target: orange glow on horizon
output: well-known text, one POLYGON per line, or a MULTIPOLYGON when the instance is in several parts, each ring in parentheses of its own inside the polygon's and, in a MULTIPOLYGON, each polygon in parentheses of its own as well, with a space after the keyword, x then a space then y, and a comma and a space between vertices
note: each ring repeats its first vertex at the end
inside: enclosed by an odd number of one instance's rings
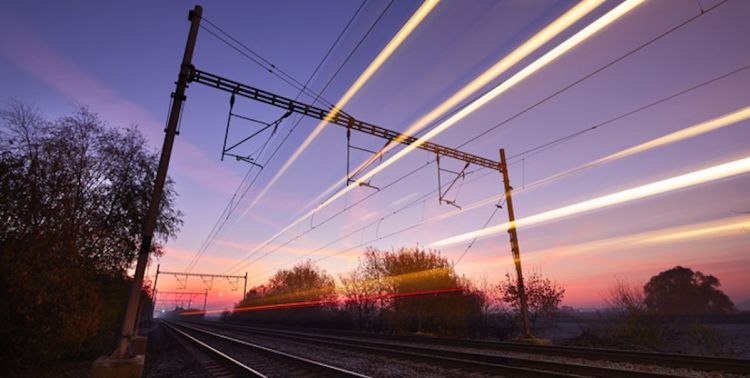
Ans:
MULTIPOLYGON (((184 312, 179 315, 183 316, 198 315, 223 313, 228 311, 234 313, 238 312, 257 311, 277 309, 295 308, 316 306, 320 306, 330 304, 338 304, 348 302, 337 298, 328 300, 318 300, 295 302, 277 304, 253 306, 235 308, 231 310, 221 309, 223 310, 216 310, 198 311, 184 312)), ((450 288, 448 289, 439 289, 388 294, 370 296, 361 298, 360 300, 372 300, 390 298, 394 298, 429 295, 463 291, 465 289, 459 288, 450 288)))

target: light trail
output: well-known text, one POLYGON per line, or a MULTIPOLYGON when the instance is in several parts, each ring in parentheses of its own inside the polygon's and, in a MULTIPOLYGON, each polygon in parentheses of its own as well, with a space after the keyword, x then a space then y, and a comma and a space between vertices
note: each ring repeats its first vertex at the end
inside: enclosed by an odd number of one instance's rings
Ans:
MULTIPOLYGON (((750 156, 737 160, 681 175, 602 196, 516 220, 515 227, 525 227, 574 215, 657 195, 749 172, 750 168, 750 156)), ((431 243, 429 247, 441 247, 461 242, 475 238, 482 238, 506 230, 512 225, 508 221, 502 224, 450 237, 431 243)))
MULTIPOLYGON (((514 191, 514 194, 521 194, 529 190, 569 175, 597 165, 614 161, 634 154, 693 137, 742 121, 750 117, 750 106, 685 128, 609 155, 594 162, 547 177, 534 182, 520 189, 514 191)), ((409 227, 409 229, 441 221, 474 209, 480 208, 503 199, 502 195, 494 195, 464 206, 459 210, 454 210, 425 219, 409 227)), ((321 254, 320 251, 327 252, 322 247, 308 251, 308 254, 321 254)), ((380 219, 382 220, 396 213, 394 212, 380 219)), ((367 243, 379 240, 379 238, 375 238, 367 243)), ((340 251, 332 254, 337 256, 340 251)))
MULTIPOLYGON (((575 168, 533 182, 521 189, 515 190, 513 194, 520 194, 534 188, 588 168, 621 159, 631 155, 704 134, 746 120, 750 117, 750 106, 729 113, 688 127, 620 151, 575 168)), ((501 199, 504 195, 494 195, 462 207, 462 210, 453 210, 424 220, 421 224, 428 224, 447 219, 462 213, 494 203, 501 199)))
MULTIPOLYGON (((329 299, 305 301, 264 305, 241 307, 230 310, 224 309, 218 310, 196 311, 183 312, 179 315, 185 316, 211 314, 219 314, 228 311, 236 313, 241 312, 269 310, 275 309, 296 308, 337 304, 347 301, 336 298, 334 299, 329 299)), ((462 292, 464 288, 449 288, 447 289, 439 289, 387 294, 376 295, 360 298, 359 300, 371 300, 408 297, 430 295, 441 294, 455 292, 462 292)))
POLYGON ((423 144, 453 125, 490 101, 511 88, 566 53, 592 36, 631 11, 644 2, 644 0, 627 0, 563 42, 494 88, 466 106, 449 118, 432 129, 414 143, 406 147, 387 160, 366 173, 353 184, 345 187, 323 202, 294 221, 262 244, 267 244, 318 211, 325 207, 389 166, 423 144))
POLYGON ((351 99, 416 28, 434 8, 438 4, 440 0, 426 0, 361 74, 340 99, 336 103, 332 110, 327 114, 326 118, 321 121, 260 192, 239 218, 243 218, 264 196, 268 191, 299 157, 322 131, 327 124, 351 99))
MULTIPOLYGON (((356 283, 352 282, 351 284, 362 285, 383 285, 388 284, 395 285, 407 283, 412 283, 427 279, 428 280, 433 277, 446 277, 450 275, 450 268, 435 268, 374 279, 357 280, 356 283)), ((327 293, 326 288, 311 288, 313 289, 303 290, 264 297, 263 300, 270 301, 288 302, 300 297, 307 297, 322 296, 327 293)), ((346 293, 347 284, 342 284, 335 287, 334 292, 340 296, 346 293)), ((270 280, 269 277, 264 279, 256 280, 251 283, 253 283, 270 280)))
POLYGON ((750 228, 750 220, 746 217, 736 217, 720 222, 705 223, 698 226, 687 229, 685 228, 673 229, 668 232, 646 235, 635 243, 642 244, 656 244, 678 242, 718 237, 723 237, 735 234, 741 229, 750 228))
MULTIPOLYGON (((556 36, 602 4, 604 0, 584 0, 573 7, 493 65, 432 110, 407 127, 403 135, 414 135, 463 101, 471 95, 478 91, 556 36)), ((308 204, 305 208, 313 206, 344 183, 357 172, 366 167, 399 144, 402 139, 388 143, 382 150, 372 156, 359 166, 351 171, 347 176, 337 181, 308 204)))
POLYGON ((621 159, 628 156, 704 134, 748 119, 750 116, 750 106, 749 106, 721 116, 651 140, 615 153, 609 155, 596 160, 537 181, 528 185, 529 188, 537 186, 560 178, 579 171, 606 163, 621 159))
MULTIPOLYGON (((526 252, 524 261, 536 261, 553 258, 566 258, 575 255, 594 253, 611 252, 614 247, 620 249, 631 246, 654 245, 674 243, 726 237, 739 235, 742 230, 750 227, 750 219, 746 216, 738 216, 718 220, 703 222, 653 231, 633 234, 568 245, 552 247, 534 251, 526 252)), ((498 261, 494 257, 492 262, 483 261, 477 262, 484 266, 488 264, 497 265, 513 264, 513 259, 509 257, 498 261)))
MULTIPOLYGON (((383 170, 423 144, 454 125, 467 116, 538 71, 592 36, 605 27, 626 14, 642 3, 644 0, 628 0, 612 10, 548 52, 544 55, 511 77, 469 104, 452 116, 432 129, 412 144, 408 145, 393 156, 356 180, 355 184, 362 183, 383 170)), ((351 185, 340 191, 319 206, 318 210, 343 195, 357 185, 351 185)))

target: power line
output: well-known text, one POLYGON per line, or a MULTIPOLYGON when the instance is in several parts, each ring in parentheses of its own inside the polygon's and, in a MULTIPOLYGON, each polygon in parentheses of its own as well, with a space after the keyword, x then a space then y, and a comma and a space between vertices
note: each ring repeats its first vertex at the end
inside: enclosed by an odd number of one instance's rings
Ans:
MULTIPOLYGON (((384 220, 396 215, 427 199, 438 192, 438 188, 431 191, 407 203, 374 221, 371 222, 333 240, 317 248, 312 250, 308 253, 299 257, 285 262, 269 270, 262 272, 261 275, 298 261, 316 252, 324 249, 355 234, 380 223, 384 220)), ((400 230, 395 233, 380 236, 376 234, 376 238, 352 247, 351 248, 328 255, 316 261, 319 261, 367 244, 413 229, 420 225, 430 222, 432 219, 424 219, 416 224, 400 230)), ((485 177, 492 173, 489 171, 470 180, 469 183, 476 181, 485 177)), ((268 252, 268 254, 274 252, 295 240, 303 235, 299 235, 293 239, 278 247, 273 251, 268 252)), ((465 173, 469 175, 476 173, 480 170, 478 169, 465 173)), ((237 270, 239 270, 259 260, 258 258, 237 270)), ((447 187, 450 183, 447 183, 442 186, 447 187)), ((308 229, 305 233, 313 230, 308 229)), ((411 172, 416 172, 420 168, 411 172)), ((323 221, 327 222, 330 218, 323 221)), ((370 195, 378 193, 376 192, 370 195)))
POLYGON ((556 146, 588 132, 596 130, 623 118, 642 111, 705 86, 750 68, 750 64, 702 82, 690 87, 637 108, 622 114, 618 116, 599 123, 595 125, 578 131, 568 135, 524 151, 510 157, 510 159, 516 159, 524 157, 535 156, 540 153, 544 152, 556 146))
MULTIPOLYGON (((395 159, 391 158, 373 171, 368 172, 363 178, 365 179, 371 176, 384 169, 389 165, 399 158, 405 155, 405 153, 401 153, 401 154, 396 156, 395 159)), ((564 45, 565 44, 558 45, 558 47, 552 50, 540 58, 540 59, 544 59, 547 57, 552 56, 549 54, 560 54, 562 53, 557 50, 559 49, 563 49, 559 51, 563 51, 570 48, 580 41, 579 39, 578 41, 574 43, 570 46, 564 45)), ((583 35, 584 40, 586 37, 591 35, 591 33, 595 33, 601 26, 601 25, 594 27, 592 23, 592 25, 590 25, 582 31, 577 34, 573 37, 571 38, 575 38, 576 36, 583 35), (592 28, 590 33, 586 35, 586 31, 590 29, 588 28, 592 28), (580 34, 583 33, 585 34, 580 34)), ((497 86, 491 89, 490 89, 477 98, 474 102, 470 103, 472 104, 477 103, 475 102, 480 101, 488 95, 496 91, 497 89, 502 87, 502 83, 500 86, 497 86)), ((349 188, 344 188, 343 190, 336 192, 331 198, 330 196, 328 201, 324 202, 324 205, 330 203, 330 201, 334 200, 344 194, 349 190, 352 190, 349 188)), ((442 127, 446 128, 450 126, 450 124, 446 125, 444 124, 440 124, 428 132, 428 136, 431 133, 435 133, 435 135, 441 131, 437 129, 441 127, 442 127)), ((623 14, 617 14, 617 11, 613 11, 616 13, 609 12, 608 15, 614 14, 614 20, 618 17, 623 14)), ((516 77, 520 74, 522 75, 526 70, 526 68, 515 75, 512 77, 516 77)), ((469 143, 474 140, 478 139, 478 137, 476 137, 463 144, 462 146, 469 143)), ((624 11, 622 12, 627 12, 627 6, 625 6, 624 11)), ((622 59, 628 55, 626 53, 626 55, 620 58, 621 59, 622 59)), ((482 134, 485 134, 490 131, 487 131, 482 134)), ((581 80, 581 81, 586 79, 586 77, 582 79, 581 80)), ((610 64, 610 65, 615 63, 616 61, 610 64)), ((607 15, 603 16, 607 18, 607 15)), ((606 22, 611 22, 611 20, 610 20, 606 22)), ((630 6, 636 6, 634 5, 630 4, 632 5, 630 6)), ((537 69, 539 68, 535 68, 535 70, 537 69)), ((589 75, 589 77, 591 76, 593 75, 589 75)), ((565 89, 561 90, 564 91, 565 89)), ((602 68, 603 69, 607 67, 602 68)), ((422 140, 421 137, 420 140, 422 140)), ((534 71, 529 71, 532 72, 534 71)), ((531 109, 526 109, 529 110, 531 109)), ((407 149, 409 148, 408 146, 407 149)), ((408 150, 407 153, 409 152, 408 150)), ((275 235, 274 238, 276 237, 275 235)), ((266 244, 268 243, 263 243, 266 244)))
POLYGON ((728 0, 723 1, 671 28, 648 41, 631 50, 623 55, 568 85, 537 102, 499 123, 482 132, 478 135, 470 139, 459 147, 460 147, 477 140, 513 120, 562 93, 623 60, 650 45, 670 34, 709 12, 726 3, 728 0))
MULTIPOLYGON (((320 93, 324 93, 350 59, 359 48, 364 41, 374 29, 389 8, 393 4, 393 0, 381 11, 381 12, 364 35, 363 35, 355 46, 341 63, 338 68, 325 84, 320 93)), ((301 115, 294 124, 293 129, 297 127, 301 122, 305 118, 301 115)), ((319 97, 315 97, 312 103, 313 105, 318 101, 319 97)), ((295 101, 299 99, 300 95, 295 98, 295 101)), ((332 49, 328 51, 330 52, 332 49)))
MULTIPOLYGON (((542 104, 551 99, 604 70, 612 66, 635 53, 677 30, 702 15, 725 3, 727 0, 724 1, 711 7, 705 12, 692 17, 680 24, 672 28, 610 62, 589 74, 583 77, 532 105, 517 113, 509 118, 461 144, 458 148, 462 147, 477 140, 487 134, 542 104)), ((429 163, 417 169, 424 169, 429 163)), ((482 96, 490 90, 476 97, 482 96)), ((251 256, 258 252, 256 250, 251 256)), ((257 261, 257 259, 252 261, 257 261)))
MULTIPOLYGON (((362 8, 365 3, 364 0, 353 16, 339 35, 334 43, 328 51, 326 55, 305 84, 308 85, 319 69, 330 54, 336 45, 362 8)), ((226 217, 220 228, 221 230, 233 211, 237 208, 256 181, 262 171, 258 171, 258 172, 252 183, 245 189, 239 200, 231 210, 231 212, 226 217)), ((288 134, 284 138, 274 151, 272 157, 276 155, 276 154, 298 126, 303 118, 304 117, 299 117, 288 134)), ((350 56, 358 49, 362 42, 369 34, 374 27, 380 20, 388 7, 386 7, 380 15, 374 22, 366 34, 360 38, 360 40, 350 54, 350 56)), ((321 92, 323 93, 348 61, 347 57, 339 66, 336 72, 330 78, 321 92)), ((318 101, 320 97, 316 96, 313 102, 313 104, 318 101)), ((294 100, 298 99, 302 95, 301 91, 294 100)), ((208 247, 212 241, 210 241, 208 247)))
MULTIPOLYGON (((311 81, 317 74, 319 70, 332 52, 352 23, 356 18, 368 0, 363 0, 362 2, 353 15, 339 34, 324 56, 318 64, 304 85, 304 87, 308 87, 311 81)), ((331 76, 326 84, 313 100, 313 104, 320 100, 322 93, 324 93, 330 84, 336 77, 345 64, 349 61, 349 56, 339 66, 335 73, 331 76)), ((350 56, 357 50, 362 42, 369 34, 372 29, 379 21, 388 7, 386 8, 375 21, 365 35, 363 36, 349 55, 350 56)), ((275 150, 272 156, 275 156, 276 153, 288 138, 292 132, 300 124, 303 117, 299 117, 290 131, 275 150)), ((249 189, 249 186, 241 197, 235 208, 239 205, 249 189)), ((297 100, 302 94, 301 90, 294 99, 297 100)))
MULTIPOLYGON (((593 31, 591 31, 586 34, 588 32, 583 32, 583 34, 579 33, 577 35, 581 35, 590 36, 593 32, 594 34, 596 29, 597 30, 601 29, 601 25, 597 24, 595 24, 599 26, 590 26, 584 30, 590 30, 588 29, 595 30, 593 31)), ((636 6, 634 5, 629 5, 624 7, 621 9, 625 9, 624 11, 616 11, 613 13, 611 14, 615 14, 614 18, 620 17, 618 16, 627 11, 627 9, 632 9, 633 6, 636 6)), ((343 192, 343 191, 336 194, 332 197, 329 197, 329 200, 334 200, 336 199, 333 197, 337 197, 344 193, 343 192)), ((271 238, 271 241, 282 234, 286 231, 286 228, 279 233, 271 238)), ((578 41, 573 43, 573 45, 577 44, 579 41, 580 43, 580 39, 584 39, 587 37, 580 37, 578 41)), ((604 21, 604 23, 611 22, 611 20, 607 21, 604 21)), ((370 175, 371 177, 375 172, 371 172, 370 175)), ((309 215, 305 215, 302 219, 303 219, 309 215)), ((264 245, 268 243, 269 242, 264 242, 264 245)), ((252 252, 253 253, 257 252, 257 250, 252 252)), ((549 53, 545 56, 545 57, 549 55, 549 53)), ((557 51, 557 49, 553 50, 556 51, 557 51)), ((312 214, 314 214, 314 210, 312 214)), ((632 3, 635 4, 637 3, 632 3)), ((494 163, 493 166, 494 168, 494 163)), ((285 167, 286 169, 286 164, 285 167)), ((284 169, 283 167, 282 170, 284 169)), ((264 191, 265 193, 265 188, 264 191)), ((294 225, 293 223, 292 226, 294 225)))
MULTIPOLYGON (((224 226, 231 215, 236 209, 257 180, 262 170, 258 170, 252 181, 245 189, 237 202, 232 207, 233 201, 246 179, 252 171, 252 165, 236 190, 225 210, 219 218, 199 250, 201 256, 210 246, 215 238, 224 226)), ((323 88, 320 93, 316 94, 313 104, 321 99, 321 95, 326 90, 349 60, 376 26, 393 2, 392 0, 383 10, 372 24, 368 30, 360 39, 344 61, 342 62, 323 88)), ((307 80, 302 89, 307 88, 320 69, 363 8, 368 0, 363 0, 360 5, 339 34, 307 80)), ((267 160, 264 166, 275 156, 301 122, 303 117, 299 117, 296 122, 275 149, 267 160)), ((227 35, 223 30, 214 24, 207 20, 213 26, 220 30, 227 35)), ((297 99, 302 95, 303 91, 301 89, 295 99, 297 99)), ((230 36, 234 41, 236 39, 230 36)), ((245 46, 251 52, 253 51, 245 46)))
MULTIPOLYGON (((190 271, 205 252, 209 248, 215 237, 221 230, 228 219, 247 193, 257 180, 261 171, 260 169, 253 179, 243 192, 238 201, 234 203, 237 195, 255 167, 251 166, 243 178, 230 199, 225 209, 219 217, 194 257, 191 261, 186 270, 190 271)), ((312 80, 351 25, 361 11, 367 0, 363 0, 345 26, 338 35, 303 86, 303 88, 307 88, 312 80)), ((267 165, 285 143, 296 128, 299 123, 299 120, 290 130, 263 165, 267 165)), ((226 34, 221 28, 207 20, 206 21, 219 30, 226 34)), ((302 95, 303 91, 301 89, 296 98, 298 98, 302 95)), ((252 50, 245 46, 247 49, 255 54, 252 50)), ((318 95, 316 101, 321 97, 318 95)), ((259 56, 260 59, 266 60, 259 56)), ((230 36, 233 40, 235 38, 230 36)))
MULTIPOLYGON (((505 201, 504 198, 501 203, 497 204, 488 218, 483 225, 482 228, 486 228, 495 216, 505 201)), ((466 247, 462 254, 458 258, 453 265, 454 266, 458 265, 466 254, 468 253, 478 239, 476 236, 466 247)))
MULTIPOLYGON (((352 208, 392 186, 416 173, 422 168, 431 164, 433 162, 428 162, 415 169, 412 170, 401 176, 387 185, 382 187, 380 191, 376 191, 364 197, 358 201, 348 206, 322 221, 315 226, 299 234, 289 241, 281 245, 281 247, 288 245, 291 241, 296 240, 322 225, 328 222, 352 208)), ((261 248, 240 260, 234 265, 236 266, 250 259, 263 249, 261 248)), ((259 258, 256 258, 248 263, 235 269, 231 267, 224 271, 238 271, 259 260, 259 258)), ((267 256, 280 248, 278 247, 268 252, 260 255, 260 258, 267 256)))
MULTIPOLYGON (((742 71, 743 70, 750 68, 750 64, 685 89, 661 99, 609 119, 584 130, 592 130, 602 126, 644 110, 684 94, 742 71)), ((380 222, 384 219, 394 215, 423 200, 438 191, 436 189, 427 194, 412 201, 401 208, 375 221, 356 229, 349 233, 324 245, 313 250, 309 253, 298 258, 287 262, 273 269, 276 269, 297 261, 315 252, 323 249, 369 227, 380 222)), ((534 188, 542 184, 554 181, 568 175, 593 167, 592 165, 587 165, 576 170, 567 172, 563 175, 559 174, 537 181, 522 189, 518 192, 525 192, 526 190, 534 188)), ((379 237, 349 248, 345 250, 339 251, 329 256, 334 256, 371 243, 418 227, 427 222, 423 221, 382 237, 379 237)), ((570 136, 527 150, 534 153, 524 157, 527 158, 536 155, 541 147, 553 146, 568 140, 572 137, 570 136)), ((473 246, 478 239, 476 236, 467 246, 454 264, 457 265, 473 246)), ((482 228, 486 228, 496 214, 502 204, 499 204, 493 211, 482 228)), ((514 165, 524 160, 516 160, 509 165, 514 165)), ((297 238, 296 238, 275 249, 279 249, 297 238)), ((476 203, 482 203, 487 201, 485 199, 476 203)), ((424 168, 424 166, 420 166, 417 170, 424 168)), ((579 132, 572 135, 575 136, 579 135, 579 132)), ((326 258, 322 258, 315 261, 320 261, 326 258)), ((251 262, 256 262, 259 258, 251 262)), ((266 271, 260 274, 269 272, 266 271)))
MULTIPOLYGON (((224 35, 226 38, 223 37, 209 28, 201 26, 202 29, 222 42, 232 49, 236 51, 241 55, 262 68, 280 79, 294 88, 313 98, 321 96, 305 86, 299 81, 271 62, 228 33, 223 29, 203 16, 203 20, 224 35), (243 51, 244 48, 247 52, 243 51), (232 44, 229 40, 233 42, 232 44)), ((323 102, 329 106, 334 105, 323 98, 323 102)))
MULTIPOLYGON (((286 161, 248 206, 240 218, 244 217, 265 195, 270 189, 301 155, 324 129, 328 122, 341 116, 350 117, 341 110, 390 57, 394 52, 440 1, 438 0, 425 0, 421 5, 368 65, 330 110, 322 110, 323 117, 317 117, 320 121, 302 143, 286 161)), ((205 80, 205 75, 193 75, 195 81, 205 80)), ((294 222, 289 228, 293 226, 298 222, 294 222)), ((286 232, 286 228, 280 232, 286 232)))

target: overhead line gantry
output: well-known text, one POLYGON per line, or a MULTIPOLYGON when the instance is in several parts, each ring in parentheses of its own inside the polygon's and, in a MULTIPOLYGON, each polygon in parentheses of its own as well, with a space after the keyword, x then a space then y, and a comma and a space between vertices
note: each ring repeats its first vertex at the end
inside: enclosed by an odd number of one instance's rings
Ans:
POLYGON ((389 141, 409 145, 414 145, 418 148, 443 156, 452 158, 479 166, 495 170, 500 166, 499 162, 427 141, 420 141, 419 138, 388 129, 359 120, 339 109, 325 109, 304 103, 260 89, 192 67, 191 66, 187 81, 198 83, 256 101, 284 109, 288 111, 320 120, 327 119, 329 123, 383 138, 389 141))
MULTIPOLYGON (((188 71, 188 82, 197 83, 229 93, 233 96, 240 96, 286 110, 285 117, 290 113, 295 113, 320 120, 326 120, 332 124, 344 127, 349 131, 353 130, 379 137, 391 142, 409 145, 435 154, 438 164, 441 157, 447 157, 462 161, 466 164, 461 172, 457 172, 454 181, 464 176, 463 173, 470 164, 494 170, 498 170, 502 175, 510 226, 508 231, 518 280, 517 284, 519 289, 524 334, 527 338, 531 336, 528 321, 528 314, 525 290, 520 259, 520 251, 514 219, 515 219, 511 194, 512 188, 509 181, 504 149, 500 149, 500 162, 420 139, 414 136, 408 135, 359 120, 339 109, 334 108, 326 109, 307 104, 214 74, 189 66, 182 69, 188 71)), ((440 201, 456 206, 454 201, 443 200, 441 192, 440 201)), ((439 175, 441 170, 438 165, 439 175)))
MULTIPOLYGON (((497 170, 502 174, 505 194, 510 223, 509 230, 511 245, 517 276, 517 282, 521 307, 522 326, 525 338, 532 337, 529 326, 525 287, 523 280, 517 234, 515 226, 510 186, 505 158, 504 150, 500 149, 500 162, 496 161, 437 144, 395 131, 361 121, 336 108, 324 109, 303 103, 197 69, 192 64, 192 58, 202 15, 202 7, 197 6, 187 15, 191 25, 178 77, 165 132, 165 137, 155 180, 154 189, 142 232, 142 239, 129 299, 122 330, 122 337, 112 357, 123 358, 130 356, 130 344, 132 336, 136 333, 136 318, 139 305, 139 296, 147 263, 171 155, 183 104, 186 99, 185 92, 190 82, 198 83, 253 100, 284 109, 288 112, 300 114, 354 130, 386 139, 389 143, 393 142, 408 145, 434 153, 438 159, 442 156, 451 158, 482 167, 497 170)), ((460 174, 454 179, 464 176, 460 174)), ((351 176, 347 178, 347 185, 351 176)))

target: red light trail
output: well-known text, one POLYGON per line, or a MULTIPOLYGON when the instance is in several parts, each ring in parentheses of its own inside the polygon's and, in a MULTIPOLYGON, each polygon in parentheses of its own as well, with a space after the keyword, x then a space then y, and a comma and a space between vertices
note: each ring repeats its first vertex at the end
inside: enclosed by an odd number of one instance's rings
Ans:
MULTIPOLYGON (((305 301, 265 305, 242 307, 233 309, 232 312, 238 312, 257 311, 277 309, 295 308, 317 306, 332 304, 346 303, 346 300, 334 299, 328 299, 324 300, 319 300, 305 301)), ((370 300, 429 295, 464 291, 464 288, 450 288, 448 289, 440 289, 417 291, 401 293, 395 293, 369 296, 361 298, 358 301, 366 300, 370 300)), ((221 313, 228 311, 223 309, 221 310, 193 311, 180 313, 181 316, 198 315, 221 313)))

